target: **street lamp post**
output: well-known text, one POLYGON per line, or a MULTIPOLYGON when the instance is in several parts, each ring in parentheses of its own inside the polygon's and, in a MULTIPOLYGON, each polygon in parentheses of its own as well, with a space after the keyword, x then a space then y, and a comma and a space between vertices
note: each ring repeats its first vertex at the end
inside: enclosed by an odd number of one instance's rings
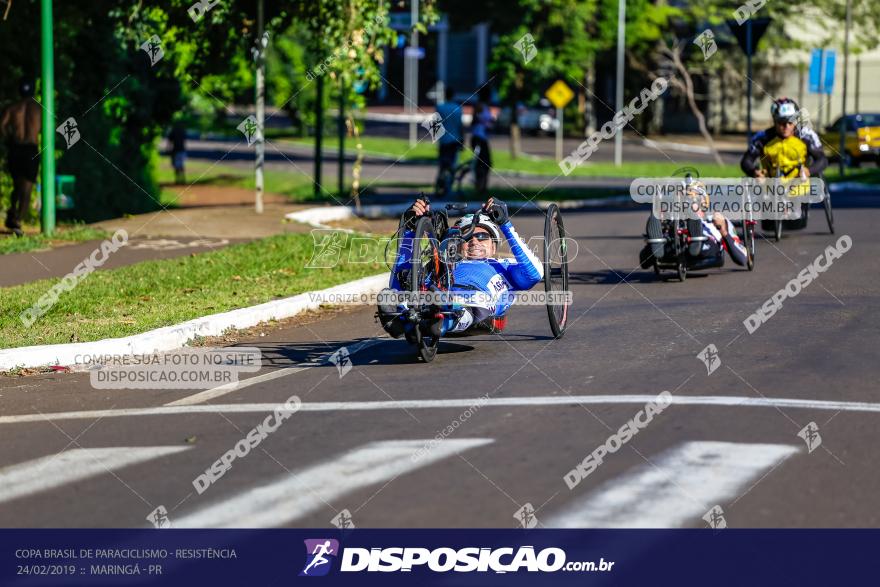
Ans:
POLYGON ((845 166, 846 131, 847 101, 848 67, 849 38, 851 23, 851 0, 847 0, 846 5, 846 16, 845 27, 844 50, 843 84, 842 103, 842 108, 840 128, 839 159, 839 172, 842 177, 845 176, 845 166))
MULTIPOLYGON (((624 77, 625 24, 626 10, 626 0, 619 0, 618 21, 617 65, 616 104, 616 111, 620 113, 623 109, 624 77)), ((614 158, 615 166, 622 166, 622 137, 623 127, 617 131, 615 138, 615 147, 614 158)))
POLYGON ((55 226, 55 144, 54 89, 53 28, 52 0, 41 0, 41 98, 43 110, 42 123, 41 226, 43 234, 49 236, 54 232, 55 226))
POLYGON ((255 146, 255 212, 259 214, 263 213, 263 201, 264 179, 263 171, 265 146, 264 141, 265 131, 264 127, 265 117, 265 62, 264 55, 266 48, 263 43, 264 13, 264 0, 259 0, 258 4, 257 35, 257 52, 256 57, 257 61, 256 74, 256 113, 258 134, 255 146))
POLYGON ((411 118, 417 112, 418 90, 418 69, 419 35, 416 27, 419 17, 419 0, 411 0, 411 28, 410 45, 404 52, 404 58, 405 82, 404 86, 405 100, 405 112, 410 113, 409 132, 409 146, 415 146, 417 139, 417 123, 411 118))

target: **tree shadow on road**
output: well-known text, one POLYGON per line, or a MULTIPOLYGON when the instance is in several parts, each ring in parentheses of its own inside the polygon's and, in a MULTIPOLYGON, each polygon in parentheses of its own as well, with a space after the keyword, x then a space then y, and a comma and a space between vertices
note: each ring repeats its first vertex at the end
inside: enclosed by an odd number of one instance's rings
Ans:
MULTIPOLYGON (((341 369, 350 364, 357 366, 372 364, 382 365, 409 364, 417 362, 417 349, 401 339, 363 337, 358 339, 303 342, 277 342, 255 345, 261 349, 263 366, 275 368, 308 367, 333 367, 341 369)), ((473 346, 449 341, 444 339, 440 343, 438 355, 464 352, 474 350, 473 346)))
MULTIPOLYGON (((652 270, 612 269, 599 270, 601 271, 583 272, 571 272, 569 276, 570 283, 579 284, 616 285, 622 283, 661 283, 669 281, 679 281, 674 272, 662 271, 658 277, 652 270)), ((688 273, 688 279, 706 277, 707 273, 688 273)))

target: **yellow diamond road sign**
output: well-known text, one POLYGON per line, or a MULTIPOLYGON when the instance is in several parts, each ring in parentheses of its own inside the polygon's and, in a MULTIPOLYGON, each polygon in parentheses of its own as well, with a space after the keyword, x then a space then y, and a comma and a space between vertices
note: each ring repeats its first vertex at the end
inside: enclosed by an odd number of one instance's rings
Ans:
POLYGON ((557 80, 546 92, 545 95, 556 108, 563 108, 575 95, 571 88, 561 80, 557 80))

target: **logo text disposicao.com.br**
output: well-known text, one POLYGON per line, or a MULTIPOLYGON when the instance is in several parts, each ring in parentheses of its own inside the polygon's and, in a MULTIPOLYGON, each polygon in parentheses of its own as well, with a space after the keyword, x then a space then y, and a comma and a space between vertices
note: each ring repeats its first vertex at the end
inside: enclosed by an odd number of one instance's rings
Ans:
POLYGON ((468 547, 457 549, 445 547, 431 549, 416 547, 358 548, 343 548, 340 564, 340 572, 408 572, 418 567, 435 572, 492 572, 496 573, 577 571, 584 572, 610 572, 616 563, 601 558, 597 561, 568 561, 564 550, 552 547, 536 551, 533 546, 522 546, 517 548, 505 547, 496 548, 468 547))

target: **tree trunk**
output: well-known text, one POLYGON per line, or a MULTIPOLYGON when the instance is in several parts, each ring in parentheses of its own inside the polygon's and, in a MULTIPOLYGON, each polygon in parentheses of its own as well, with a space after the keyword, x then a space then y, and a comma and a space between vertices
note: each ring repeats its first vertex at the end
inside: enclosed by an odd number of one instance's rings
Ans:
POLYGON ((595 58, 591 57, 588 61, 584 73, 585 101, 583 110, 584 136, 588 137, 596 131, 596 115, 593 100, 595 93, 595 58))
POLYGON ((720 165, 724 164, 716 147, 713 139, 707 128, 704 116, 697 104, 695 98, 692 78, 681 60, 680 48, 676 47, 668 51, 676 69, 683 79, 683 84, 687 100, 690 108, 692 112, 697 119, 700 131, 708 145, 716 162, 720 165))
POLYGON ((360 181, 364 155, 359 133, 353 112, 350 112, 345 121, 349 135, 355 139, 356 153, 356 157, 352 169, 352 177, 351 196, 355 203, 356 214, 360 214, 362 210, 360 198, 360 181))
POLYGON ((523 79, 525 75, 519 70, 516 74, 513 93, 510 106, 511 110, 510 131, 510 154, 512 159, 516 159, 521 152, 521 130, 518 124, 517 115, 517 106, 520 100, 521 93, 524 83, 523 79))

